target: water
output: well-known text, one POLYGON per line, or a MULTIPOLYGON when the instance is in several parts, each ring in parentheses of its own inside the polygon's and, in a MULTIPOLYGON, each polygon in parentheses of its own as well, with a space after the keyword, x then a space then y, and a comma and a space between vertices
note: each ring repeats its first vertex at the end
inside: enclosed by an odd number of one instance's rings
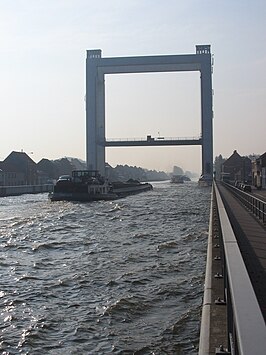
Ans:
POLYGON ((154 183, 154 191, 128 197, 115 201, 105 201, 88 203, 48 202, 46 194, 18 196, 0 199, 0 303, 1 307, 0 322, 0 348, 2 354, 162 354, 197 354, 206 255, 210 197, 210 189, 200 189, 194 182, 176 185, 167 183, 154 183))

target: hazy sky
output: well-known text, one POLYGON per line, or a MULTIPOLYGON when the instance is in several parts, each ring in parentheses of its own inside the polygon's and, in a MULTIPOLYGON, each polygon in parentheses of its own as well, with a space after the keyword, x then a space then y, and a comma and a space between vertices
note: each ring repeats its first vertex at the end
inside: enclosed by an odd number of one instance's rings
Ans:
MULTIPOLYGON (((242 155, 253 153, 263 154, 266 149, 266 0, 251 0, 103 0, 0 0, 0 143, 0 160, 4 159, 12 150, 27 152, 37 162, 42 158, 54 159, 66 156, 85 158, 85 70, 86 50, 100 48, 104 57, 195 53, 195 44, 210 44, 214 59, 213 87, 214 91, 214 155, 230 156, 235 148, 242 155)), ((200 81, 198 72, 185 72, 181 73, 127 74, 106 76, 106 138, 127 138, 144 137, 148 134, 167 137, 191 137, 200 135, 200 81)), ((201 146, 190 147, 107 148, 107 160, 111 165, 126 164, 170 171, 173 165, 180 165, 183 169, 201 172, 201 146)))

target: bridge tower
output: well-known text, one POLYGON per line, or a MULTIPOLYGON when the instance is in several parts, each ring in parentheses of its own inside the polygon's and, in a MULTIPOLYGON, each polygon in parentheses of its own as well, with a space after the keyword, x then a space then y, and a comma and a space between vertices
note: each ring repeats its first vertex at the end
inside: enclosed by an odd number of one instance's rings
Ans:
POLYGON ((202 174, 208 179, 212 179, 213 169, 213 130, 212 121, 213 117, 212 104, 212 60, 211 56, 210 45, 196 45, 196 54, 180 55, 150 56, 102 58, 100 49, 87 51, 86 70, 86 146, 87 150, 86 155, 88 169, 99 170, 102 175, 105 176, 105 148, 106 144, 105 135, 105 74, 138 73, 151 72, 200 71, 201 77, 201 131, 202 137, 201 141, 202 149, 202 174))

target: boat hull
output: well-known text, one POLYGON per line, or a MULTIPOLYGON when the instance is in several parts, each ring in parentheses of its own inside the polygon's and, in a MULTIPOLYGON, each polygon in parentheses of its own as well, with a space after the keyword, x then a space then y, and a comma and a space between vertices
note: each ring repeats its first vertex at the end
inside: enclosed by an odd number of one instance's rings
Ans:
POLYGON ((84 192, 53 192, 48 195, 48 198, 52 201, 77 201, 84 202, 104 200, 113 200, 124 197, 129 195, 136 194, 147 191, 152 190, 152 185, 148 183, 143 184, 135 185, 130 186, 129 184, 122 185, 118 187, 118 186, 113 188, 112 192, 101 194, 102 193, 96 194, 91 194, 84 192))
POLYGON ((152 185, 148 183, 142 183, 144 184, 133 185, 125 184, 124 186, 116 187, 113 188, 113 192, 119 196, 120 197, 126 196, 128 195, 137 194, 143 192, 148 191, 153 189, 152 185))
POLYGON ((91 201, 108 200, 114 200, 118 198, 119 197, 116 193, 96 194, 92 195, 88 193, 79 193, 71 192, 73 193, 61 192, 53 192, 48 195, 48 198, 52 201, 74 201, 87 202, 91 201))

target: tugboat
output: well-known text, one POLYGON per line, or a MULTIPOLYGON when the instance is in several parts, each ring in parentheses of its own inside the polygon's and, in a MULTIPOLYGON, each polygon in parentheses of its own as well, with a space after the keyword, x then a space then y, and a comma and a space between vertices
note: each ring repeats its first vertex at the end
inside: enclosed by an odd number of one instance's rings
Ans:
POLYGON ((151 184, 147 183, 141 183, 137 181, 131 180, 124 182, 109 183, 108 180, 102 177, 97 170, 76 170, 72 172, 72 176, 66 175, 61 176, 57 181, 54 187, 54 191, 48 195, 49 199, 52 201, 60 201, 64 200, 69 201, 79 201, 83 202, 87 201, 104 200, 112 200, 126 196, 150 190, 153 188, 151 184))

